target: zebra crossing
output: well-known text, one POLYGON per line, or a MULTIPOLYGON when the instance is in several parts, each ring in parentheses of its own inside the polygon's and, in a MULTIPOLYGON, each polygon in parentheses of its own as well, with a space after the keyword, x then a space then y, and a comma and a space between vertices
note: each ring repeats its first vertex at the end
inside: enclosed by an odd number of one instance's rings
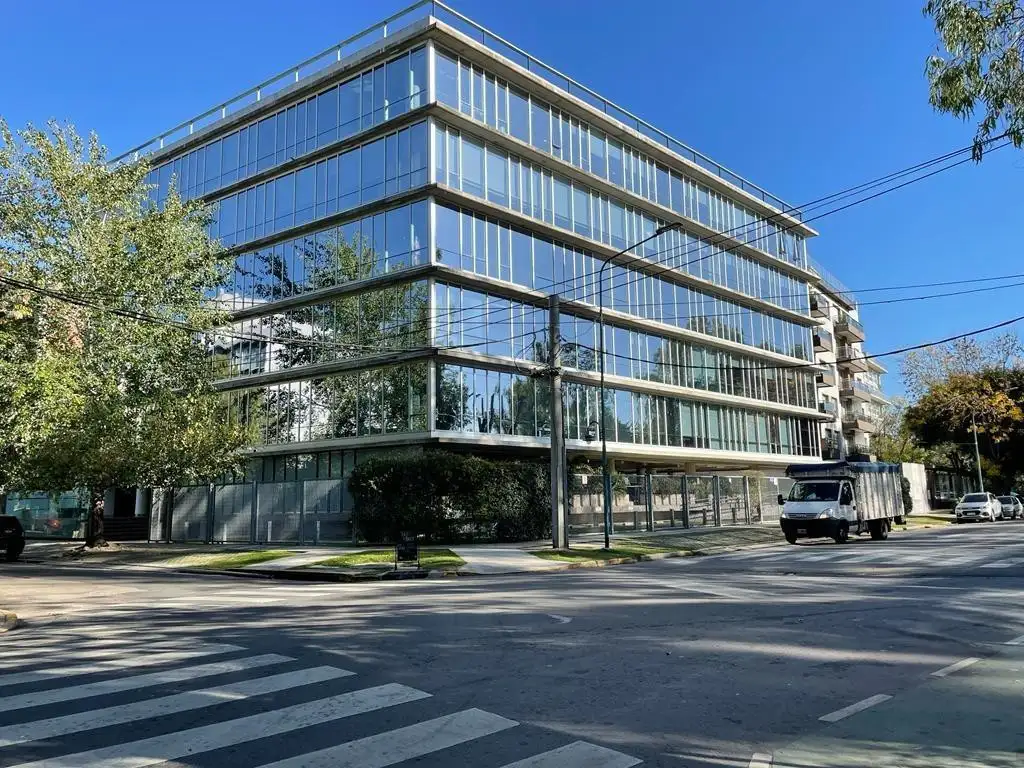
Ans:
POLYGON ((311 661, 303 654, 258 653, 240 644, 194 639, 175 629, 144 633, 96 627, 25 633, 0 641, 0 767, 5 768, 137 768, 184 760, 191 766, 290 768, 383 768, 416 759, 439 765, 468 764, 501 768, 629 768, 643 761, 624 753, 584 741, 567 741, 565 736, 474 707, 448 712, 430 693, 395 682, 360 679, 357 672, 311 661))

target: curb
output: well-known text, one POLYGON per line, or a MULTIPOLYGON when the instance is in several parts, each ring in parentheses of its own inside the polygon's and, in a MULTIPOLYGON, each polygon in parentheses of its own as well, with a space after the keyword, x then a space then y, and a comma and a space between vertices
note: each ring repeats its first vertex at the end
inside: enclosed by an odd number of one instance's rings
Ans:
POLYGON ((4 610, 0 610, 0 634, 5 633, 16 628, 20 623, 18 616, 12 612, 4 610))
POLYGON ((711 547, 703 551, 678 551, 662 553, 643 554, 602 560, 590 560, 572 563, 560 563, 547 568, 527 571, 514 571, 487 574, 464 570, 460 571, 447 571, 431 574, 430 578, 451 577, 510 576, 534 575, 587 568, 600 568, 677 558, 713 556, 731 552, 779 546, 782 542, 765 542, 756 544, 740 545, 724 545, 717 547, 711 547))
POLYGON ((402 571, 388 571, 372 574, 355 574, 327 571, 318 571, 313 569, 271 570, 262 571, 249 568, 243 569, 216 569, 184 568, 174 570, 178 573, 209 576, 214 575, 241 578, 270 579, 313 582, 355 583, 360 582, 389 581, 427 578, 430 572, 422 569, 402 571))

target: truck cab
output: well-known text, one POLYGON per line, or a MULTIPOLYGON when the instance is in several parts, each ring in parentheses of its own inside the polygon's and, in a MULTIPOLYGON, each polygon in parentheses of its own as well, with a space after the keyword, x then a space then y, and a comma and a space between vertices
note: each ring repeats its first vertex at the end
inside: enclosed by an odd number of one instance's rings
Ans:
POLYGON ((779 503, 782 508, 780 523, 787 541, 793 545, 801 538, 827 537, 843 544, 852 533, 870 532, 872 539, 886 539, 893 521, 902 519, 901 471, 898 465, 875 462, 840 462, 820 465, 796 465, 787 469, 787 475, 795 480, 787 498, 780 495, 779 503))
POLYGON ((782 527, 788 541, 795 543, 798 538, 828 537, 839 541, 841 521, 846 522, 845 528, 848 534, 851 522, 856 524, 856 505, 852 483, 847 480, 829 479, 796 480, 790 491, 788 498, 780 497, 782 509, 782 527))

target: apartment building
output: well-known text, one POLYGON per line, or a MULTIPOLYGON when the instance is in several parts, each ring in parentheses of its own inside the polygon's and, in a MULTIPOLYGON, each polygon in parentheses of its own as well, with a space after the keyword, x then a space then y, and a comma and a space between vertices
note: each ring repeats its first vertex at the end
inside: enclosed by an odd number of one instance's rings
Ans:
POLYGON ((860 321, 856 296, 833 275, 812 259, 810 263, 817 277, 812 281, 811 314, 821 323, 813 332, 815 358, 821 367, 816 376, 820 410, 827 419, 821 423, 822 455, 823 459, 840 459, 855 455, 871 455, 871 437, 877 430, 882 407, 888 402, 882 392, 882 376, 888 371, 874 358, 866 357, 864 327, 860 321))
POLYGON ((548 360, 548 300, 559 294, 568 457, 596 461, 602 435, 618 472, 781 474, 787 464, 821 460, 822 423, 862 442, 871 428, 854 405, 842 406, 842 421, 818 406, 827 393, 844 403, 866 403, 854 381, 867 386, 871 368, 835 367, 836 338, 858 350, 856 307, 834 305, 827 324, 808 292, 827 297, 822 278, 809 261, 806 242, 817 234, 784 202, 442 4, 423 1, 125 154, 121 161, 144 157, 152 166, 153 202, 161 205, 170 190, 217 205, 211 232, 232 253, 237 268, 216 299, 233 312, 234 323, 213 344, 219 383, 235 418, 255 426, 260 438, 249 471, 216 507, 234 519, 198 521, 206 538, 231 539, 253 529, 243 510, 256 507, 247 483, 303 483, 300 498, 276 487, 259 501, 282 510, 299 505, 299 539, 311 521, 339 531, 337 510, 349 504, 343 480, 361 456, 397 448, 432 446, 512 456, 541 456, 548 450, 550 429, 547 383, 536 375, 548 360), (823 385, 817 364, 831 357, 834 383, 823 385), (607 387, 601 400, 599 361, 603 354, 607 387), (817 346, 827 333, 834 338, 829 350, 817 346), (603 335, 597 316, 603 297, 603 335))

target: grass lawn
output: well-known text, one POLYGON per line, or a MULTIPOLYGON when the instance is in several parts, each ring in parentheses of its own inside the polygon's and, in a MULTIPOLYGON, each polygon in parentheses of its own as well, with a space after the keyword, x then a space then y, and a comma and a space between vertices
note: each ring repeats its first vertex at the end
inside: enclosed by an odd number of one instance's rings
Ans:
POLYGON ((948 518, 924 514, 920 514, 916 515, 912 514, 904 518, 909 526, 920 525, 948 525, 952 521, 948 518))
POLYGON ((531 554, 546 560, 571 563, 599 561, 676 551, 670 548, 658 547, 641 544, 624 544, 606 550, 599 548, 571 548, 567 550, 556 550, 552 549, 532 551, 531 554))
POLYGON ((223 569, 240 568, 250 565, 270 561, 290 556, 296 553, 285 550, 261 550, 230 553, 193 555, 182 559, 191 560, 201 558, 198 562, 188 562, 187 564, 195 567, 215 569, 223 569))
MULTIPOLYGON (((313 563, 316 567, 351 567, 376 564, 394 564, 395 549, 383 549, 360 552, 338 556, 313 563)), ((465 561, 451 550, 447 549, 420 549, 420 563, 422 568, 430 570, 446 568, 455 568, 465 565, 465 561)))

